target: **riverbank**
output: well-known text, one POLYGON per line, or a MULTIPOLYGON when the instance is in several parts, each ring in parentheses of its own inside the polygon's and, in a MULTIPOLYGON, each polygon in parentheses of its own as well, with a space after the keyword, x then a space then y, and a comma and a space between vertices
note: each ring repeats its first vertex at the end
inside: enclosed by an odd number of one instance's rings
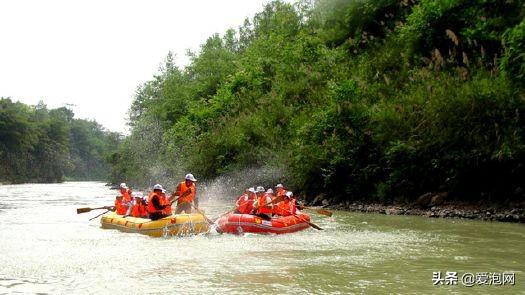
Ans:
POLYGON ((372 213, 376 213, 390 215, 409 215, 426 216, 430 218, 452 218, 475 219, 487 221, 513 222, 516 223, 525 223, 525 211, 522 205, 517 205, 513 207, 504 207, 481 205, 477 205, 462 203, 450 203, 437 206, 432 206, 428 208, 423 208, 416 204, 399 204, 387 205, 375 203, 369 203, 354 202, 350 203, 343 203, 336 205, 327 205, 328 208, 353 212, 372 213))

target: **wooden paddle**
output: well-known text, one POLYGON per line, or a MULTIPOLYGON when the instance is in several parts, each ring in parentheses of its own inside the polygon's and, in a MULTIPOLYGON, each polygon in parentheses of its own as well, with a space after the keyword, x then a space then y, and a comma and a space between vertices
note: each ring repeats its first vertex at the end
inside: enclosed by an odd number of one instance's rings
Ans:
POLYGON ((281 195, 282 196, 278 196, 269 203, 265 205, 276 204, 284 200, 285 196, 281 195))
POLYGON ((319 214, 324 215, 330 217, 334 214, 330 211, 322 208, 314 208, 302 205, 299 205, 305 209, 310 210, 312 210, 319 214))
POLYGON ((77 214, 79 214, 89 212, 93 210, 103 209, 110 210, 111 210, 115 207, 113 206, 105 206, 101 207, 93 208, 86 207, 88 208, 77 208, 77 214))
MULTIPOLYGON (((189 188, 189 189, 185 191, 186 192, 182 193, 182 195, 177 197, 175 200, 171 201, 171 203, 173 203, 177 201, 178 201, 179 198, 187 196, 188 194, 192 192, 191 188, 189 188)), ((170 199, 176 196, 177 191, 173 191, 175 192, 172 192, 170 199)))
POLYGON ((203 212, 199 209, 193 205, 193 203, 191 204, 194 209, 205 218, 207 222, 211 225, 215 223, 205 215, 204 212, 203 212))
POLYGON ((318 230, 324 230, 324 229, 320 227, 313 223, 303 220, 303 221, 307 222, 310 226, 318 230))
MULTIPOLYGON (((282 196, 277 196, 276 198, 271 201, 266 203, 266 204, 263 205, 263 207, 265 206, 272 205, 276 204, 284 200, 284 196, 280 195, 282 196)), ((258 207, 259 206, 254 206, 254 209, 257 209, 258 207)), ((258 205, 258 201, 257 203, 254 204, 258 205)))
MULTIPOLYGON (((324 215, 330 217, 334 214, 330 211, 322 208, 315 208, 306 206, 302 204, 297 204, 300 206, 305 209, 310 210, 312 210, 319 214, 324 215)), ((299 196, 298 197, 299 199, 299 196)))
POLYGON ((224 213, 223 213, 216 218, 215 219, 214 223, 218 221, 217 220, 224 216, 225 215, 233 212, 238 208, 234 208, 234 209, 227 211, 224 213))
POLYGON ((300 220, 307 223, 308 224, 313 228, 317 229, 318 230, 323 230, 323 228, 319 227, 319 226, 311 222, 307 221, 306 220, 302 218, 297 215, 294 215, 300 219, 298 220, 300 220))
POLYGON ((172 205, 179 200, 180 197, 179 197, 175 199, 171 201, 170 200, 170 205, 172 205))
POLYGON ((94 217, 89 219, 89 221, 90 221, 96 218, 109 212, 111 211, 109 210, 106 211, 94 217))

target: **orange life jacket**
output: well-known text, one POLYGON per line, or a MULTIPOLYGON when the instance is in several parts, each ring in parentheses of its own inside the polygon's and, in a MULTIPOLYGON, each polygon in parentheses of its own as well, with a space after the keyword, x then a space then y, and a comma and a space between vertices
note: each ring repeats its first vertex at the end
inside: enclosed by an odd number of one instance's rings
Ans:
POLYGON ((127 202, 131 202, 132 200, 130 193, 130 191, 125 190, 123 193, 121 190, 121 194, 122 196, 124 201, 127 202))
POLYGON ((121 215, 125 215, 127 212, 128 208, 127 204, 124 204, 124 201, 121 199, 117 199, 116 198, 115 203, 116 214, 121 215))
POLYGON ((243 195, 239 197, 238 201, 236 202, 237 210, 242 214, 249 214, 252 212, 253 208, 254 199, 248 195, 247 194, 243 194, 243 195))
POLYGON ((271 202, 271 197, 267 194, 266 193, 257 198, 258 209, 257 207, 256 215, 257 214, 266 214, 270 215, 272 214, 272 210, 271 206, 273 205, 266 205, 271 202))
POLYGON ((163 194, 159 197, 162 198, 163 198, 164 202, 161 204, 165 204, 168 205, 163 211, 163 213, 167 215, 171 215, 172 213, 172 209, 171 204, 169 200, 169 196, 163 194))
POLYGON ((159 210, 156 209, 153 204, 152 199, 156 196, 161 206, 165 204, 165 198, 160 194, 153 192, 151 192, 148 196, 148 200, 147 209, 148 213, 157 213, 165 211, 163 209, 159 210))
POLYGON ((296 208, 295 199, 285 199, 284 201, 280 202, 275 206, 274 207, 273 213, 279 215, 283 216, 287 216, 296 214, 296 208))
POLYGON ((142 202, 139 202, 132 207, 131 215, 134 217, 147 217, 148 215, 147 209, 146 208, 142 202))
POLYGON ((178 201, 179 205, 181 203, 189 203, 193 201, 195 197, 195 193, 196 188, 194 183, 193 182, 190 186, 186 186, 186 181, 180 182, 177 188, 177 193, 175 194, 179 196, 178 201), (191 188, 191 192, 188 193, 184 196, 183 196, 185 192, 191 188))

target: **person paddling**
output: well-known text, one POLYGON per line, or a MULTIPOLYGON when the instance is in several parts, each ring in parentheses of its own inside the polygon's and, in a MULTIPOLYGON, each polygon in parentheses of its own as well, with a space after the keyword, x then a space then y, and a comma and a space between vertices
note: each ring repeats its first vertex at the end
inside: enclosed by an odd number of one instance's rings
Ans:
POLYGON ((119 191, 121 196, 123 197, 123 201, 127 203, 128 203, 132 202, 131 193, 131 189, 127 187, 126 183, 121 183, 119 187, 119 191))
POLYGON ((127 213, 128 207, 127 203, 124 202, 122 194, 118 196, 116 196, 115 203, 115 213, 119 215, 124 215, 127 213))
POLYGON ((163 188, 161 195, 164 199, 165 204, 169 204, 163 211, 165 215, 172 215, 172 208, 170 198, 170 196, 166 194, 166 190, 164 189, 163 188))
POLYGON ((271 220, 272 208, 273 207, 271 203, 272 201, 271 197, 267 194, 266 194, 264 189, 262 186, 258 186, 256 190, 256 197, 257 197, 254 203, 254 215, 258 216, 266 220, 271 220))
POLYGON ((266 196, 270 197, 272 201, 276 198, 276 196, 274 192, 270 187, 265 193, 266 196))
POLYGON ((283 197, 285 196, 287 191, 284 187, 283 184, 279 183, 280 184, 277 184, 275 188, 276 188, 276 196, 279 197, 283 197))
POLYGON ((131 189, 125 184, 127 183, 121 183, 119 186, 120 199, 116 200, 115 205, 117 214, 124 215, 128 215, 130 214, 130 210, 132 206, 133 200, 131 196, 131 189), (118 206, 117 204, 118 201, 118 206))
POLYGON ((288 191, 285 195, 284 200, 276 205, 274 207, 273 213, 277 215, 286 216, 294 215, 297 214, 297 208, 295 199, 292 192, 288 191))
POLYGON ((236 208, 235 213, 244 214, 249 214, 251 213, 253 209, 253 205, 256 197, 255 194, 255 190, 252 186, 251 188, 246 189, 244 194, 240 196, 236 203, 236 208))
POLYGON ((154 184, 153 191, 149 194, 148 201, 147 209, 149 216, 150 220, 155 220, 163 218, 169 216, 163 212, 167 206, 171 206, 170 203, 166 202, 164 196, 163 198, 162 193, 163 187, 159 184, 154 184))
POLYGON ((198 180, 190 173, 185 175, 185 180, 179 183, 177 187, 175 192, 174 192, 169 200, 173 202, 177 201, 177 205, 175 210, 175 214, 179 214, 183 212, 187 213, 191 213, 192 203, 195 208, 198 209, 198 199, 196 195, 196 187, 195 182, 198 180))

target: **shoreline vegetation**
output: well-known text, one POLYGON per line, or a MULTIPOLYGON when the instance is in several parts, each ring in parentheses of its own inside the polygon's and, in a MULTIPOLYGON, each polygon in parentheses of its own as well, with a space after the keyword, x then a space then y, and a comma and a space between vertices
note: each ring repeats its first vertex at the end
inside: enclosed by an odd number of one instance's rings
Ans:
POLYGON ((53 183, 76 180, 80 181, 99 180, 107 180, 112 169, 106 158, 117 149, 121 135, 117 133, 108 131, 95 121, 74 118, 74 114, 69 108, 65 107, 50 109, 41 101, 36 105, 29 105, 19 102, 14 102, 9 98, 0 97, 0 184, 38 183, 53 183))
POLYGON ((370 213, 375 213, 389 215, 402 215, 423 216, 431 218, 450 218, 469 219, 487 221, 493 221, 517 223, 525 223, 525 216, 522 204, 513 204, 506 206, 502 206, 498 204, 489 205, 485 204, 475 204, 462 202, 457 204, 453 202, 429 207, 422 207, 415 204, 401 204, 387 205, 379 203, 371 203, 353 202, 334 205, 327 205, 326 208, 337 210, 342 210, 351 212, 370 213))
MULTIPOLYGON (((293 4, 274 1, 235 29, 209 37, 197 53, 190 53, 190 64, 181 69, 174 65, 174 57, 170 52, 157 75, 138 87, 130 111, 131 135, 125 139, 111 158, 113 183, 124 180, 133 186, 148 187, 154 182, 168 183, 190 171, 201 180, 211 180, 249 168, 274 170, 271 176, 244 175, 251 181, 245 187, 258 183, 266 186, 283 182, 310 204, 320 195, 330 196, 329 204, 383 204, 414 204, 425 192, 448 192, 447 202, 474 204, 521 204, 525 199, 523 184, 525 176, 525 4, 523 0, 504 1, 494 0, 419 0, 322 0, 318 1, 299 1, 293 4)), ((438 217, 453 213, 437 211, 438 217)))

